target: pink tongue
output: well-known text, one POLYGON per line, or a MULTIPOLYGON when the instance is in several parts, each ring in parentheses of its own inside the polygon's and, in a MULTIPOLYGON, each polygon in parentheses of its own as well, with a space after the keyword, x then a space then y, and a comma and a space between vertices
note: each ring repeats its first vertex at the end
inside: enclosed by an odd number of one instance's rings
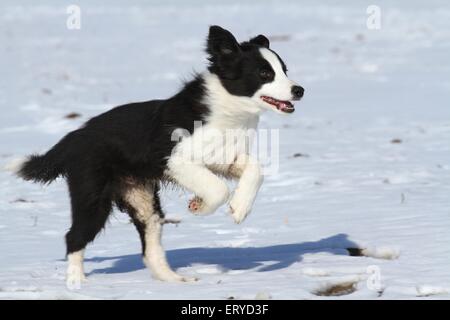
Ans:
POLYGON ((289 104, 284 103, 280 103, 279 105, 279 109, 284 112, 286 111, 291 112, 293 111, 293 107, 289 104))
POLYGON ((289 107, 288 104, 284 103, 285 102, 282 102, 278 103, 280 109, 285 109, 289 107))

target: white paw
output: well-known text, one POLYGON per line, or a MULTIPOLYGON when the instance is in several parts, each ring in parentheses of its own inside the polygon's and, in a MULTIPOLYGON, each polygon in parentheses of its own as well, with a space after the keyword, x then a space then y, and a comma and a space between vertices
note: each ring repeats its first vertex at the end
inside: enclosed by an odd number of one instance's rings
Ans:
POLYGON ((66 285, 69 290, 76 290, 81 289, 81 285, 83 282, 87 282, 87 280, 84 274, 83 270, 77 267, 69 267, 67 271, 66 278, 66 285))
POLYGON ((252 203, 248 201, 245 197, 240 196, 240 193, 236 191, 236 192, 230 202, 230 210, 235 223, 239 224, 240 223, 244 220, 251 210, 252 204, 252 203))
POLYGON ((229 192, 228 187, 224 184, 221 188, 217 188, 216 191, 211 193, 208 197, 204 198, 197 196, 190 200, 188 208, 193 214, 198 215, 206 215, 215 212, 218 208, 220 206, 228 200, 229 196, 229 192))
POLYGON ((197 196, 194 197, 194 198, 189 201, 189 203, 188 208, 190 212, 196 215, 207 215, 213 213, 215 210, 215 208, 209 205, 201 198, 197 196))

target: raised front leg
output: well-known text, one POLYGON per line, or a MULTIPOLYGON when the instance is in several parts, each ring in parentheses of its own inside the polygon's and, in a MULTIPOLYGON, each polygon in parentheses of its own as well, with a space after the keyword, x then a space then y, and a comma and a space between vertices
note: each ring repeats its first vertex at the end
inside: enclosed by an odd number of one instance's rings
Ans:
POLYGON ((230 208, 233 218, 236 223, 241 223, 246 217, 251 210, 258 191, 263 181, 262 169, 257 161, 248 155, 244 154, 239 156, 230 168, 230 174, 235 177, 240 177, 238 184, 230 203, 230 208))
POLYGON ((169 169, 167 174, 179 184, 188 190, 194 193, 195 197, 190 201, 189 208, 190 211, 195 214, 209 214, 214 212, 217 208, 228 200, 229 196, 229 190, 226 183, 204 166, 189 162, 176 161, 169 163, 169 169))

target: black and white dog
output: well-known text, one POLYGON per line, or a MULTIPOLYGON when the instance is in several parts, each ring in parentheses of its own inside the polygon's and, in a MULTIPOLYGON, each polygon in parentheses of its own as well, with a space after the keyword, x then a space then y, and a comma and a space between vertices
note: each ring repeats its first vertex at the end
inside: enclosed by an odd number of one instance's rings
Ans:
POLYGON ((68 260, 67 283, 76 283, 84 279, 83 264, 83 253, 87 244, 92 241, 104 226, 114 205, 129 214, 141 238, 144 261, 157 279, 168 281, 187 281, 194 280, 175 273, 169 266, 160 242, 164 217, 159 198, 159 189, 165 182, 174 183, 190 191, 195 195, 189 204, 189 210, 195 214, 206 214, 214 212, 217 208, 228 201, 232 216, 237 224, 243 221, 250 211, 263 178, 260 165, 236 141, 224 143, 220 136, 227 130, 256 129, 261 112, 267 109, 280 113, 292 113, 295 109, 290 101, 302 99, 304 89, 288 79, 284 62, 269 46, 269 39, 261 35, 239 44, 231 33, 218 26, 211 26, 207 40, 208 70, 198 75, 184 86, 180 92, 166 100, 155 100, 119 106, 88 121, 83 127, 68 134, 44 155, 31 155, 18 170, 18 174, 24 179, 42 183, 49 183, 60 176, 66 178, 70 192, 72 215, 72 225, 66 236, 68 260), (231 197, 228 185, 218 176, 239 179, 236 189, 231 197), (180 139, 175 137, 180 130, 189 133, 180 139), (202 123, 201 127, 195 125, 196 121, 202 123))

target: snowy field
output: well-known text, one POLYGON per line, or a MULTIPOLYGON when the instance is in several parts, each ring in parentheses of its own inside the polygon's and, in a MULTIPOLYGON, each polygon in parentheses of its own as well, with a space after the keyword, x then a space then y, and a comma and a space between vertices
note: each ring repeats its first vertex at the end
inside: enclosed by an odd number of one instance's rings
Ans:
POLYGON ((204 42, 209 25, 218 24, 230 29, 241 41, 263 32, 272 39, 271 45, 287 63, 290 76, 306 88, 305 99, 296 105, 296 112, 290 116, 264 114, 260 128, 278 128, 280 132, 279 172, 266 178, 251 215, 242 225, 235 225, 224 207, 211 216, 197 217, 187 212, 188 192, 168 191, 163 193, 163 204, 168 217, 183 220, 178 226, 166 225, 163 240, 170 263, 179 273, 199 277, 200 282, 185 284, 165 283, 153 280, 141 260, 139 239, 127 216, 117 211, 113 214, 105 230, 86 251, 88 281, 80 290, 71 291, 65 288, 65 254, 64 235, 70 225, 70 210, 66 186, 62 179, 47 187, 22 182, 4 170, 0 171, 0 299, 256 299, 450 299, 450 7, 447 1, 405 1, 401 4, 384 1, 369 2, 359 1, 250 1, 135 1, 128 6, 118 1, 38 1, 22 1, 2 0, 0 6, 0 167, 25 154, 45 151, 64 135, 95 115, 122 103, 168 97, 195 71, 202 71, 205 65, 204 42), (67 30, 66 6, 75 2, 81 6, 81 30, 67 30), (381 9, 381 30, 368 30, 366 7, 376 3, 381 9), (362 255, 352 256, 346 248, 367 248, 362 255), (67 117, 72 112, 82 116, 67 117))

